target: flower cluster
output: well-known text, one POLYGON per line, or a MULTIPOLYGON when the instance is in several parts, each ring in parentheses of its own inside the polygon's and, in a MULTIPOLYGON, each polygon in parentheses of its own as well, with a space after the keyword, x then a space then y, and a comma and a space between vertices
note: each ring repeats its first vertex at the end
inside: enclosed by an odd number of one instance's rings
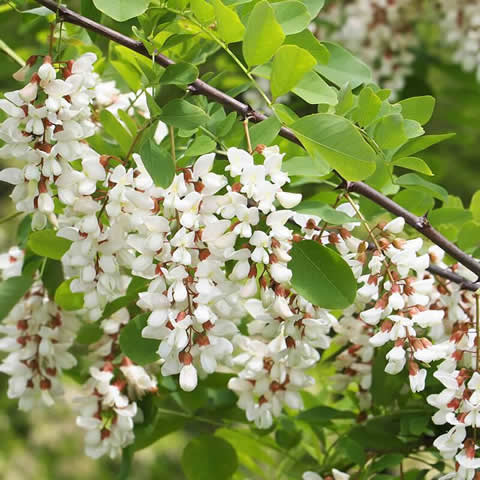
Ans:
MULTIPOLYGON (((8 392, 8 398, 18 398, 20 410, 29 410, 40 404, 52 405, 55 399, 63 395, 62 370, 73 368, 77 361, 69 351, 74 341, 79 324, 78 320, 74 314, 62 311, 48 296, 46 291, 40 280, 36 280, 20 301, 13 308, 0 326, 0 332, 4 335, 0 342, 0 351, 8 353, 0 365, 0 371, 10 376, 8 392)), ((24 251, 14 246, 8 253, 0 256, 0 265, 3 280, 20 276, 23 264, 24 251)))
POLYGON ((120 456, 123 448, 134 442, 133 428, 135 423, 143 420, 142 413, 135 401, 148 392, 152 393, 156 392, 157 386, 156 378, 147 372, 143 367, 136 365, 127 357, 122 355, 118 342, 119 332, 128 322, 130 318, 127 309, 121 309, 113 314, 110 318, 103 320, 101 326, 104 333, 100 340, 91 346, 92 365, 89 370, 90 377, 84 386, 84 395, 75 400, 79 411, 77 419, 77 425, 86 430, 85 439, 85 453, 95 459, 107 454, 112 458, 120 456))
MULTIPOLYGON (((303 409, 302 391, 314 383, 307 370, 315 366, 332 341, 345 348, 336 357, 335 383, 339 390, 356 381, 360 410, 369 410, 372 366, 378 347, 388 346, 385 371, 393 375, 407 369, 412 392, 424 391, 428 364, 441 360, 434 375, 446 389, 427 398, 438 411, 432 419, 437 424, 449 423, 452 429, 434 442, 442 454, 457 461, 458 471, 468 478, 479 465, 471 429, 477 427, 480 381, 474 324, 477 317, 474 297, 455 285, 437 280, 427 269, 432 263, 444 267, 442 250, 424 245, 420 238, 406 239, 401 217, 369 228, 351 195, 341 193, 335 210, 346 219, 343 225, 332 225, 317 216, 294 211, 302 196, 287 190, 290 179, 282 167, 283 155, 277 146, 258 145, 252 153, 233 146, 221 154, 208 153, 176 169, 169 186, 157 186, 138 153, 119 158, 99 153, 86 140, 101 129, 98 112, 103 108, 149 118, 144 95, 121 94, 111 82, 102 83, 93 70, 94 56, 87 53, 78 60, 59 65, 45 57, 27 85, 0 101, 7 118, 0 126, 0 157, 23 162, 23 166, 1 170, 0 179, 14 185, 12 197, 18 211, 31 215, 33 230, 49 228, 71 243, 61 261, 70 290, 83 298, 83 306, 73 314, 64 312, 49 298, 39 279, 3 322, 0 349, 9 352, 0 369, 11 376, 8 396, 20 398, 20 408, 30 408, 38 398, 49 405, 61 392, 60 373, 76 363, 68 350, 74 342, 80 319, 86 324, 98 324, 103 336, 90 347, 89 376, 78 404, 77 424, 85 430, 87 455, 117 457, 123 448, 134 441, 133 424, 143 420, 137 399, 156 390, 156 373, 178 376, 181 389, 192 392, 202 378, 217 371, 233 373, 227 386, 238 395, 238 405, 259 428, 269 428, 285 407, 303 409), (311 303, 296 290, 290 265, 295 244, 307 240, 336 250, 351 269, 359 287, 354 303, 338 315, 311 303), (120 334, 140 308, 146 321, 141 336, 158 343, 156 366, 138 366, 121 351, 120 334), (104 307, 121 298, 132 302, 109 316, 104 307), (129 286, 146 285, 133 299, 129 286)), ((25 251, 15 247, 0 257, 4 280, 21 275, 25 251)), ((409 2, 401 2, 388 14, 380 2, 361 3, 374 9, 374 27, 399 20, 409 2)), ((160 124, 155 135, 157 142, 165 136, 165 126, 160 124)), ((348 479, 348 474, 332 470, 334 479, 348 479)), ((305 472, 304 478, 318 478, 314 472, 305 472)), ((34 69, 36 59, 29 61, 26 70, 34 69)))
POLYGON ((439 4, 441 15, 440 25, 446 33, 445 39, 447 44, 451 45, 454 49, 453 61, 461 65, 464 70, 468 72, 475 72, 478 80, 480 80, 480 15, 479 11, 480 3, 476 0, 461 0, 454 2, 446 0, 440 0, 439 4))
POLYGON ((407 0, 346 0, 339 2, 330 2, 322 13, 322 22, 317 33, 323 37, 326 27, 329 31, 329 37, 344 45, 365 61, 373 70, 375 80, 384 87, 391 89, 394 94, 404 87, 406 78, 411 74, 416 50, 421 46, 421 34, 416 27, 425 17, 440 27, 442 41, 453 50, 452 60, 468 72, 475 72, 480 80, 480 17, 478 0, 441 0, 437 2, 427 2, 407 0))
POLYGON ((322 19, 333 27, 330 37, 356 53, 373 69, 375 81, 396 93, 404 87, 405 79, 412 73, 412 65, 415 57, 413 51, 419 44, 419 39, 415 31, 415 24, 421 14, 422 9, 416 1, 408 0, 355 0, 343 2, 330 2, 322 15, 322 19))

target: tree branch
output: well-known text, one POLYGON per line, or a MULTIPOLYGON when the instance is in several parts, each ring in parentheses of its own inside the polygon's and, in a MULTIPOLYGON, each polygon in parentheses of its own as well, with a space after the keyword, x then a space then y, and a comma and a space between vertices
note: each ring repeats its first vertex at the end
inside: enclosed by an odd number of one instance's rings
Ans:
MULTIPOLYGON (((444 250, 448 254, 480 277, 480 263, 464 252, 433 228, 425 217, 417 217, 390 199, 363 182, 352 182, 344 181, 344 185, 347 191, 357 193, 371 200, 393 214, 404 218, 407 223, 444 250)), ((62 21, 77 25, 99 34, 142 55, 152 58, 143 44, 77 13, 58 3, 54 0, 36 0, 42 5, 55 12, 62 21)), ((214 101, 221 104, 230 109, 239 113, 243 118, 247 118, 254 123, 258 123, 267 119, 268 117, 251 109, 249 105, 239 101, 197 78, 189 87, 190 92, 204 95, 214 101)), ((466 288, 469 283, 472 290, 474 284, 453 273, 454 272, 435 273, 461 284, 466 288)), ((279 134, 283 137, 301 146, 301 142, 289 128, 281 127, 279 134)), ((166 67, 176 62, 161 54, 157 54, 154 58, 159 65, 166 67)))

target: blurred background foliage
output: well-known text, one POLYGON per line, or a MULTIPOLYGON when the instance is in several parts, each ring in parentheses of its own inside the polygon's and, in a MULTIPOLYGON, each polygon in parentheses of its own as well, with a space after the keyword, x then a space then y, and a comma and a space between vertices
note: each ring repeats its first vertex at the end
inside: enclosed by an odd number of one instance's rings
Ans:
MULTIPOLYGON (((461 68, 449 62, 449 52, 438 46, 435 25, 417 26, 422 40, 421 47, 416 53, 415 74, 408 78, 404 91, 399 94, 399 99, 411 96, 431 94, 438 100, 433 118, 427 127, 427 133, 456 132, 455 137, 430 149, 423 155, 435 175, 431 180, 445 186, 451 195, 460 196, 466 208, 479 184, 478 154, 480 150, 478 131, 480 104, 480 86, 474 75, 463 72, 461 68)), ((107 480, 119 477, 122 467, 119 463, 105 460, 96 461, 84 456, 82 435, 75 425, 75 412, 66 406, 56 406, 53 411, 37 411, 27 414, 20 412, 15 402, 6 398, 7 379, 3 374, 0 378, 0 433, 2 440, 0 450, 0 477, 10 480, 33 479, 38 480, 100 478, 107 480)), ((33 1, 17 1, 0 4, 0 93, 19 88, 12 75, 19 67, 15 54, 24 60, 33 54, 47 53, 49 25, 46 17, 28 13, 18 13, 39 6, 33 1)), ((151 448, 143 450, 136 455, 133 466, 134 479, 184 479, 179 463, 182 450, 191 434, 208 430, 208 426, 201 422, 192 422, 186 431, 174 433, 160 440, 151 448)), ((214 79, 216 87, 228 91, 243 84, 244 80, 234 63, 222 51, 217 50, 200 69, 203 76, 208 72, 223 72, 214 79)), ((90 39, 78 27, 64 26, 64 36, 82 51, 81 43, 91 44, 90 39)), ((0 227, 0 247, 4 249, 13 243, 17 226, 14 220, 0 227)), ((13 213, 11 204, 8 199, 9 186, 0 183, 0 218, 13 213)), ((118 23, 103 16, 102 22, 130 36, 136 20, 118 23)), ((299 115, 311 113, 311 107, 300 100, 292 98, 289 104, 299 115)), ((91 0, 71 0, 61 2, 78 11, 86 8, 91 0)), ((115 79, 120 87, 126 88, 126 83, 117 72, 107 70, 106 75, 115 79)), ((68 401, 75 396, 78 388, 72 379, 67 392, 68 401)), ((256 107, 260 99, 246 92, 242 98, 256 107)), ((96 38, 96 46, 106 52, 108 47, 104 39, 96 38)), ((322 395, 336 398, 324 387, 322 395)), ((321 365, 314 375, 321 377, 321 365)))

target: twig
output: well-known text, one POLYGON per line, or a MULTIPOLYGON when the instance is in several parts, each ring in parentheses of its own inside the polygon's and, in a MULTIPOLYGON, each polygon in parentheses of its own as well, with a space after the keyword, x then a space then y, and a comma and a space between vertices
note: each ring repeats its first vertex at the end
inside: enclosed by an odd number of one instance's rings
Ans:
MULTIPOLYGON (((480 263, 448 240, 429 224, 427 219, 423 217, 418 217, 363 182, 350 182, 344 181, 344 185, 347 191, 357 193, 371 200, 393 214, 404 218, 407 223, 444 250, 448 254, 480 277, 480 263)), ((62 21, 77 25, 99 34, 142 55, 152 58, 142 42, 134 40, 114 30, 78 14, 62 5, 58 5, 54 0, 37 0, 38 3, 59 14, 62 21)), ((254 123, 258 123, 267 119, 268 117, 251 109, 248 105, 230 96, 197 78, 189 87, 190 92, 204 95, 214 101, 221 104, 230 109, 237 112, 243 117, 248 117, 254 123)), ((281 127, 279 135, 297 144, 303 146, 296 136, 293 131, 286 127, 281 127)), ((154 61, 164 67, 174 64, 173 60, 161 54, 157 54, 154 61)))
POLYGON ((248 117, 243 120, 243 125, 246 139, 248 152, 250 154, 252 154, 253 151, 250 137, 248 125, 248 117))
POLYGON ((391 282, 392 286, 396 283, 391 272, 389 266, 384 257, 382 253, 382 250, 373 232, 365 218, 356 205, 353 201, 348 193, 346 192, 345 197, 361 220, 364 226, 367 231, 369 236, 372 240, 378 253, 382 255, 383 259, 383 263, 386 269, 386 272, 391 282))
POLYGON ((169 128, 170 143, 171 149, 171 154, 173 161, 174 165, 176 162, 176 153, 175 144, 174 129, 171 125, 169 128))

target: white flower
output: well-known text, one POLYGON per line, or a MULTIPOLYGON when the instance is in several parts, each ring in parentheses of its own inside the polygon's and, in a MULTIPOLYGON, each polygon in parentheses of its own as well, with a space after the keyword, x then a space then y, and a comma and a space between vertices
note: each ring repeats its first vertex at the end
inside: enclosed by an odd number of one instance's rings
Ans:
POLYGON ((187 364, 189 365, 184 365, 180 371, 180 378, 179 380, 181 389, 188 392, 195 390, 198 381, 197 376, 197 369, 191 364, 187 364))

